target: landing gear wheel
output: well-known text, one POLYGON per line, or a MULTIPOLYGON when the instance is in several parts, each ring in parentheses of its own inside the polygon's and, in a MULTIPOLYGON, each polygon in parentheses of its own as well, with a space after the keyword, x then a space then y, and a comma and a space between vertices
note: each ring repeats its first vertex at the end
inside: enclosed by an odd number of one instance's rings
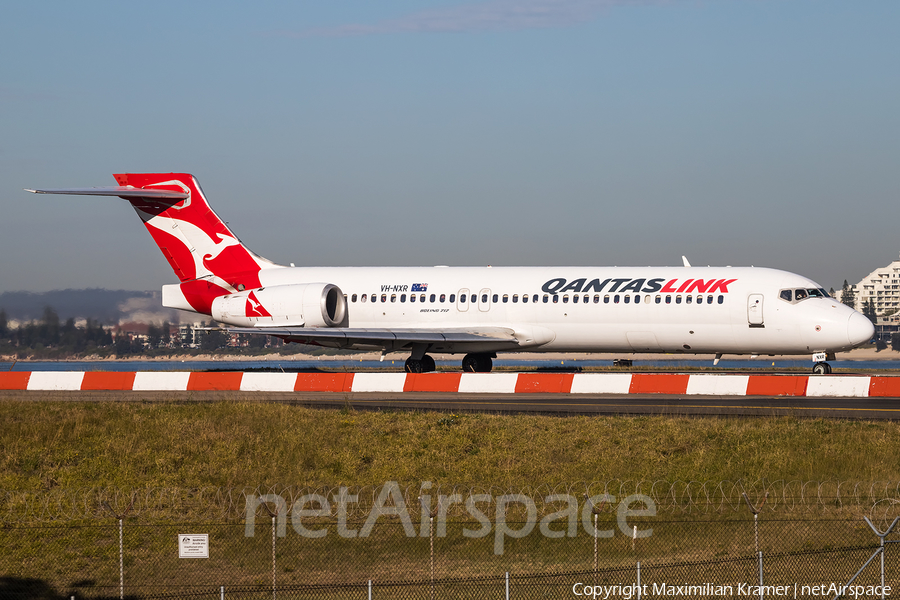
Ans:
POLYGON ((492 357, 488 354, 467 354, 462 361, 463 372, 489 373, 492 369, 492 357))
POLYGON ((434 372, 436 369, 436 365, 434 359, 428 355, 424 355, 421 360, 422 366, 422 372, 434 372))
POLYGON ((812 372, 817 375, 831 374, 832 370, 831 366, 826 362, 818 362, 813 367, 812 372))
POLYGON ((405 362, 404 368, 407 373, 422 373, 424 365, 422 360, 408 358, 405 362))

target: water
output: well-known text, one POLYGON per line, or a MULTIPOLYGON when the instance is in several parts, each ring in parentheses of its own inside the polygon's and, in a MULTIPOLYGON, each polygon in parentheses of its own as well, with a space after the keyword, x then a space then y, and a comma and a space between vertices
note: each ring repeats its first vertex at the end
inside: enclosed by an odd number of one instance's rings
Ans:
MULTIPOLYGON (((40 361, 0 362, 0 371, 225 371, 237 371, 260 370, 296 372, 374 370, 403 371, 404 361, 399 359, 381 361, 348 359, 308 360, 225 361, 130 361, 124 360, 102 361, 40 361)), ((657 359, 653 360, 634 360, 633 371, 666 369, 674 371, 689 370, 700 368, 713 372, 724 372, 747 369, 766 371, 795 369, 803 371, 811 371, 812 363, 809 359, 753 360, 722 360, 715 367, 711 360, 657 359)), ((494 367, 508 369, 574 370, 590 367, 613 367, 613 360, 549 360, 495 359, 494 367)), ((884 360, 860 360, 856 361, 830 361, 833 368, 855 371, 872 370, 900 370, 900 361, 884 360)), ((435 361, 438 366, 457 370, 461 368, 461 358, 435 361)))

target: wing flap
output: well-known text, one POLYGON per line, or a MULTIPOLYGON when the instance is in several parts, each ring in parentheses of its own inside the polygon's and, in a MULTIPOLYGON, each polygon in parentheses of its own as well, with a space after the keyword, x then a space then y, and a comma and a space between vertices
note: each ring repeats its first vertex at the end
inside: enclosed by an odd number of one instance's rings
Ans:
POLYGON ((459 329, 396 329, 328 328, 267 327, 265 328, 228 328, 228 332, 246 334, 261 334, 293 339, 315 341, 319 340, 326 341, 343 340, 373 344, 388 343, 392 344, 403 343, 450 343, 505 342, 518 343, 514 330, 500 327, 490 327, 459 329))

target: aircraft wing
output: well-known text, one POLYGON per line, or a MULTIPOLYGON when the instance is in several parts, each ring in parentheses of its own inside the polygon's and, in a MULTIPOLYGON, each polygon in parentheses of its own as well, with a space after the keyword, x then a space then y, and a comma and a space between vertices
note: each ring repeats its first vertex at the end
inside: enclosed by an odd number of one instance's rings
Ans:
POLYGON ((294 327, 261 327, 257 328, 233 327, 225 330, 230 333, 271 335, 287 340, 303 343, 342 347, 349 347, 355 345, 378 346, 388 348, 399 348, 414 344, 452 344, 456 343, 475 344, 482 343, 486 345, 508 344, 512 349, 520 344, 513 329, 500 327, 480 327, 455 329, 395 328, 316 328, 294 327))

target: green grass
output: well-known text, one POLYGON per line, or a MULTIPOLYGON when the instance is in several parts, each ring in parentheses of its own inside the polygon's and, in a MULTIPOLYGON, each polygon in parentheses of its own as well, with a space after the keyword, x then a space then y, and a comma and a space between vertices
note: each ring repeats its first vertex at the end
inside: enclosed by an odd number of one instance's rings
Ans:
MULTIPOLYGON (((126 489, 283 486, 305 487, 380 486, 389 479, 418 488, 421 482, 508 490, 560 483, 620 481, 900 481, 900 437, 896 423, 788 418, 585 417, 318 410, 284 404, 239 402, 38 402, 7 399, 0 401, 0 490, 29 492, 39 518, 41 494, 51 499, 58 488, 112 487, 126 489)), ((259 509, 256 536, 245 538, 242 518, 168 514, 128 516, 124 534, 126 582, 130 586, 169 586, 268 585, 271 581, 271 524, 259 509), (190 562, 176 558, 178 533, 210 533, 212 558, 190 562)), ((84 507, 74 507, 82 519, 12 519, 0 526, 0 572, 47 585, 65 597, 118 594, 118 529, 113 518, 101 510, 88 517, 84 507)), ((327 583, 429 579, 429 538, 406 538, 395 518, 382 518, 369 539, 340 539, 332 516, 319 521, 330 533, 318 541, 299 536, 288 521, 286 538, 277 538, 278 583, 327 583)), ((648 564, 647 579, 675 576, 657 565, 665 562, 748 558, 736 566, 755 574, 753 519, 738 497, 736 507, 694 514, 671 506, 657 517, 629 520, 655 530, 652 537, 635 542, 617 530, 613 538, 597 541, 599 567, 631 570, 636 560, 648 564)), ((478 528, 472 519, 457 515, 448 525, 448 537, 435 539, 435 577, 440 578, 592 569, 595 544, 579 524, 576 538, 548 539, 535 532, 523 539, 507 539, 505 555, 493 555, 494 536, 472 540, 461 535, 462 527, 478 528)), ((860 518, 872 505, 834 511, 827 504, 772 510, 773 498, 759 522, 760 546, 766 553, 821 550, 876 543, 876 539, 860 518)), ((839 577, 819 555, 789 559, 811 582, 839 577)), ((603 508, 599 529, 615 528, 614 506, 603 508)), ((853 572, 869 554, 867 549, 837 570, 853 572)), ((351 528, 362 526, 357 514, 351 528)))
POLYGON ((408 485, 426 481, 447 485, 514 486, 616 480, 646 481, 793 480, 900 481, 900 424, 882 422, 789 418, 739 418, 498 415, 430 412, 364 412, 309 409, 292 405, 236 402, 192 403, 137 403, 37 402, 4 400, 0 406, 0 489, 33 491, 58 487, 123 487, 127 488, 283 485, 300 486, 379 485, 391 479, 408 485))

